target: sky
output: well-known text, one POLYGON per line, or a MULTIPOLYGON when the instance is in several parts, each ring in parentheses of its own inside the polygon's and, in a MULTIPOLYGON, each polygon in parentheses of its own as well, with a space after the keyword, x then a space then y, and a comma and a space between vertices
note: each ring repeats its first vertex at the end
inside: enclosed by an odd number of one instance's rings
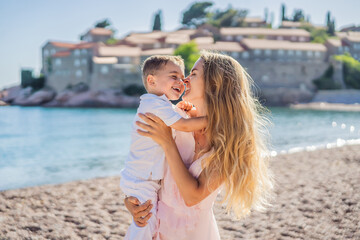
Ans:
MULTIPOLYGON (((48 40, 75 42, 79 41, 79 36, 87 31, 98 21, 109 18, 113 28, 117 30, 115 35, 118 39, 131 32, 146 31, 151 31, 155 12, 162 9, 162 26, 164 31, 171 31, 181 27, 182 14, 195 1, 191 0, 174 1, 170 0, 145 0, 141 1, 135 0, 128 1, 120 0, 63 0, 59 1, 51 0, 0 0, 0 89, 20 84, 20 68, 33 69, 37 74, 41 68, 41 48, 48 40)), ((264 17, 264 8, 274 13, 274 26, 278 26, 280 20, 281 6, 283 2, 286 6, 286 13, 289 18, 295 9, 303 9, 305 16, 310 15, 310 21, 317 25, 324 25, 327 11, 330 11, 336 22, 336 29, 352 24, 360 25, 360 0, 261 0, 235 0, 231 1, 223 0, 214 0, 212 9, 225 9, 230 5, 234 8, 248 10, 251 17, 264 17)))

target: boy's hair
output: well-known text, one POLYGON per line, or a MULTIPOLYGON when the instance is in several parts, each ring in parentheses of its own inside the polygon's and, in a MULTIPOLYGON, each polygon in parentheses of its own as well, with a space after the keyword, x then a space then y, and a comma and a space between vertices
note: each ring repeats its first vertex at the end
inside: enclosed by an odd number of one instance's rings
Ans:
POLYGON ((169 61, 177 65, 181 68, 181 69, 183 73, 185 68, 184 64, 184 61, 181 56, 161 55, 154 55, 149 57, 143 62, 142 69, 142 78, 145 89, 147 89, 147 79, 148 75, 155 75, 158 70, 159 70, 166 65, 169 61))

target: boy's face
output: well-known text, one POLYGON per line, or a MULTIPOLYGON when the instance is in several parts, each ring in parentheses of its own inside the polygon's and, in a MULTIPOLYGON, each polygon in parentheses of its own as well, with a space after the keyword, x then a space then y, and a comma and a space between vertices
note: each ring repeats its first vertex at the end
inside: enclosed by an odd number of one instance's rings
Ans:
POLYGON ((159 69, 155 75, 153 75, 153 79, 152 88, 155 94, 160 95, 161 95, 165 94, 168 99, 171 100, 176 100, 180 97, 184 90, 184 84, 182 80, 184 78, 184 74, 179 66, 170 61, 160 69, 159 69))

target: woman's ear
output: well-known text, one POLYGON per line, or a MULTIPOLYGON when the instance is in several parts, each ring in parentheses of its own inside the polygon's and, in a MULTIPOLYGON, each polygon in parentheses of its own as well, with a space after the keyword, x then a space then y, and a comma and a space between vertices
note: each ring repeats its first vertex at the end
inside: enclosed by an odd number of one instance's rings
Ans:
POLYGON ((149 76, 148 74, 146 81, 147 79, 147 85, 150 86, 154 86, 156 84, 156 80, 154 76, 154 75, 149 74, 149 76))

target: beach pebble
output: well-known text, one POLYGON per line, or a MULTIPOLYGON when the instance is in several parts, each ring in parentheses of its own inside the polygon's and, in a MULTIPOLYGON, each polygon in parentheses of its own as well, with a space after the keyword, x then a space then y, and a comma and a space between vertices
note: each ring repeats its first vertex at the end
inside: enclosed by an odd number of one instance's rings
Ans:
MULTIPOLYGON (((359 221, 360 211, 360 145, 354 145, 337 148, 298 152, 290 154, 276 155, 269 161, 276 180, 272 205, 262 212, 254 211, 247 217, 240 220, 235 220, 234 215, 226 213, 224 206, 220 204, 221 195, 215 204, 214 211, 222 239, 319 239, 360 239, 359 221)), ((126 210, 123 201, 123 196, 119 188, 119 177, 108 177, 67 183, 58 185, 50 185, 0 192, 0 239, 122 239, 131 221, 131 216, 126 210)))

